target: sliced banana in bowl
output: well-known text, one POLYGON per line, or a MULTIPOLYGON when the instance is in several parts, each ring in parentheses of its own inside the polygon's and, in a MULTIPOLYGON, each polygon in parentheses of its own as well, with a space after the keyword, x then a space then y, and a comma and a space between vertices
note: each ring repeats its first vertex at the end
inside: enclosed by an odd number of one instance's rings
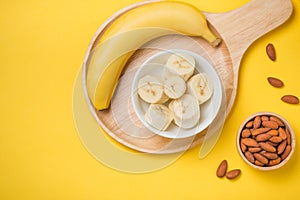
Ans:
POLYGON ((195 59, 190 55, 186 53, 174 53, 176 54, 172 54, 168 59, 165 65, 166 68, 169 72, 180 75, 186 82, 194 73, 195 67, 195 59))
POLYGON ((194 75, 189 79, 187 83, 188 93, 189 93, 195 96, 199 103, 199 104, 203 104, 204 103, 210 99, 213 93, 213 87, 214 89, 213 82, 210 77, 210 76, 205 73, 199 73, 195 75, 194 75))
POLYGON ((149 108, 148 109, 145 114, 145 121, 158 130, 164 131, 165 130, 168 128, 173 119, 173 112, 164 105, 160 104, 150 104, 149 108))
POLYGON ((173 99, 177 99, 184 95, 184 94, 186 91, 186 83, 184 79, 177 75, 173 75, 165 77, 164 83, 163 84, 164 92, 169 98, 173 99))
POLYGON ((164 86, 155 76, 147 75, 143 77, 138 81, 138 90, 137 90, 139 97, 148 103, 165 103, 169 99, 167 95, 166 95, 164 91, 164 86))
POLYGON ((193 136, 201 132, 208 127, 217 115, 221 105, 222 97, 222 86, 218 74, 211 64, 198 54, 185 50, 175 49, 157 53, 144 62, 137 71, 134 78, 131 91, 133 108, 137 116, 144 126, 154 133, 167 138, 183 138, 193 136))
POLYGON ((179 127, 180 127, 184 129, 189 129, 194 127, 199 123, 200 115, 200 108, 197 99, 193 96, 189 94, 184 94, 183 96, 179 98, 174 100, 171 104, 172 105, 170 110, 173 113, 174 119, 175 124, 179 127))

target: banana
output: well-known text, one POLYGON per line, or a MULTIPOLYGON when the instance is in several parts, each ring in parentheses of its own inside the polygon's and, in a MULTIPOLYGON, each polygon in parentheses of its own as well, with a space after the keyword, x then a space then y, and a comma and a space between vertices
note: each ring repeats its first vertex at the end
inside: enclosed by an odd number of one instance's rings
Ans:
POLYGON ((195 59, 191 56, 190 55, 181 53, 182 54, 177 53, 176 54, 172 54, 167 61, 166 65, 166 69, 167 69, 166 73, 167 75, 169 71, 172 74, 177 74, 183 78, 186 81, 193 75, 195 67, 195 59))
POLYGON ((179 76, 168 76, 170 77, 166 77, 166 79, 164 82, 164 92, 169 98, 173 99, 177 99, 179 98, 185 93, 186 89, 186 82, 179 76))
POLYGON ((138 81, 138 87, 137 92, 141 99, 148 103, 165 103, 169 98, 165 95, 164 91, 164 87, 162 83, 156 78, 152 76, 148 75, 147 75, 143 77, 138 81))
POLYGON ((169 126, 173 119, 173 115, 171 111, 165 106, 161 104, 150 104, 150 105, 145 115, 145 121, 155 128, 162 131, 166 130, 169 126))
POLYGON ((98 45, 92 50, 90 59, 87 63, 88 69, 86 80, 87 90, 91 101, 97 110, 102 110, 108 108, 119 78, 124 67, 127 61, 134 52, 136 50, 146 42, 157 37, 170 34, 182 34, 190 36, 201 36, 213 46, 218 46, 221 40, 212 33, 208 27, 206 19, 202 12, 195 7, 186 3, 170 1, 160 1, 145 4, 132 9, 121 15, 107 27, 99 41, 98 45))
POLYGON ((173 113, 174 107, 174 105, 173 107, 174 103, 175 100, 171 100, 168 105, 168 107, 173 113))
POLYGON ((188 87, 187 91, 189 92, 187 93, 194 95, 197 99, 198 100, 199 104, 202 104, 208 100, 209 100, 212 95, 213 91, 213 83, 210 77, 205 73, 200 73, 193 76, 189 79, 187 83, 188 87))
POLYGON ((192 128, 197 124, 199 123, 200 117, 200 108, 198 102, 195 97, 189 94, 184 94, 182 97, 176 100, 173 100, 173 102, 170 102, 169 107, 174 114, 174 121, 176 125, 182 128, 187 129, 192 128))

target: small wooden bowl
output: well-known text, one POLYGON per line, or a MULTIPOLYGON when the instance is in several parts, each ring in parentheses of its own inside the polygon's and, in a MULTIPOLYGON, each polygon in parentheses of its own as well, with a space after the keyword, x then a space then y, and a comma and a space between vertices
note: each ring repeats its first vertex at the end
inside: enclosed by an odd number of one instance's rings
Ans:
MULTIPOLYGON (((257 112, 248 117, 241 125, 239 128, 236 139, 237 148, 240 155, 245 162, 253 168, 265 171, 274 170, 279 168, 286 164, 291 157, 294 152, 296 141, 294 132, 292 128, 288 122, 281 116, 275 113, 269 112, 257 112), (253 132, 254 128, 253 127, 254 124, 260 124, 255 122, 251 127, 251 121, 254 122, 254 119, 259 115, 261 122, 260 128, 264 128, 271 125, 269 125, 266 122, 264 127, 262 124, 262 116, 267 116, 269 120, 274 125, 274 117, 279 118, 284 125, 278 125, 277 129, 274 127, 269 130, 277 130, 278 134, 276 137, 279 137, 279 130, 280 126, 287 134, 287 138, 282 140, 281 142, 275 143, 271 143, 270 139, 264 140, 269 137, 272 133, 267 131, 263 133, 256 135, 259 132, 253 132), (265 143, 271 144, 276 150, 274 153, 282 160, 277 164, 271 164, 276 163, 276 159, 272 158, 270 154, 268 154, 268 159, 265 155, 266 150, 265 143), (254 139, 259 144, 256 147, 261 148, 261 150, 257 152, 253 152, 257 149, 252 148, 251 145, 255 146, 255 142, 251 144, 243 138, 249 138, 254 139), (285 149, 282 153, 278 154, 278 148, 280 144, 286 140, 286 145, 285 149), (246 130, 242 137, 242 133, 244 129, 250 129, 251 135, 247 137, 246 130), (286 150, 288 145, 290 145, 291 149, 287 156, 283 156, 286 150), (258 165, 258 164, 259 160, 265 161, 266 164, 262 166, 258 165), (267 134, 265 138, 261 136, 258 139, 257 136, 262 134, 267 134), (260 158, 262 154, 265 158, 260 158), (267 162, 266 161, 265 157, 267 158, 267 162), (270 119, 272 116, 272 120, 270 119)), ((281 138, 285 138, 284 135, 281 135, 281 138)), ((273 131, 272 134, 277 132, 273 131)), ((272 138, 277 139, 279 138, 272 138)), ((266 117, 263 118, 266 119, 266 117)), ((274 156, 274 154, 271 155, 274 156)))

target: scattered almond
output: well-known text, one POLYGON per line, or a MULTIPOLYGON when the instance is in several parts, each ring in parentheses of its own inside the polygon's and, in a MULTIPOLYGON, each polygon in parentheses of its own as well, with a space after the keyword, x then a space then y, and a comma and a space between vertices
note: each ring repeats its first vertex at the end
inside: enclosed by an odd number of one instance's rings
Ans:
POLYGON ((266 47, 266 52, 269 58, 273 61, 277 60, 276 59, 276 54, 275 49, 273 44, 269 43, 266 47))
POLYGON ((226 177, 229 179, 234 179, 238 177, 240 175, 241 171, 240 169, 236 169, 232 170, 226 173, 226 177))
POLYGON ((267 79, 270 85, 272 85, 274 87, 279 88, 283 87, 284 83, 279 79, 274 77, 268 77, 267 79))
POLYGON ((281 99, 283 102, 291 104, 299 104, 299 100, 298 97, 297 97, 293 95, 284 95, 281 99))
MULTIPOLYGON (((227 165, 227 160, 223 160, 219 165, 216 172, 217 177, 221 178, 225 176, 226 176, 227 179, 234 179, 240 175, 241 171, 240 169, 235 169, 227 172, 227 168, 228 164, 227 165)), ((254 159, 253 157, 253 161, 254 163, 254 159)), ((252 155, 251 152, 250 154, 252 155)))
POLYGON ((216 173, 217 177, 218 177, 220 178, 225 176, 226 175, 227 167, 227 161, 225 160, 223 160, 218 167, 216 173))

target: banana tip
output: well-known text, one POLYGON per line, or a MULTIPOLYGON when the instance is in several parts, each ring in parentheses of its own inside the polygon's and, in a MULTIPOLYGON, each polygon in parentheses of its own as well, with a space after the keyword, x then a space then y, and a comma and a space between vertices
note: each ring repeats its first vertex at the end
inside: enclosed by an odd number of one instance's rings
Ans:
POLYGON ((220 38, 216 38, 212 43, 213 48, 214 47, 218 47, 221 43, 222 40, 220 38))

